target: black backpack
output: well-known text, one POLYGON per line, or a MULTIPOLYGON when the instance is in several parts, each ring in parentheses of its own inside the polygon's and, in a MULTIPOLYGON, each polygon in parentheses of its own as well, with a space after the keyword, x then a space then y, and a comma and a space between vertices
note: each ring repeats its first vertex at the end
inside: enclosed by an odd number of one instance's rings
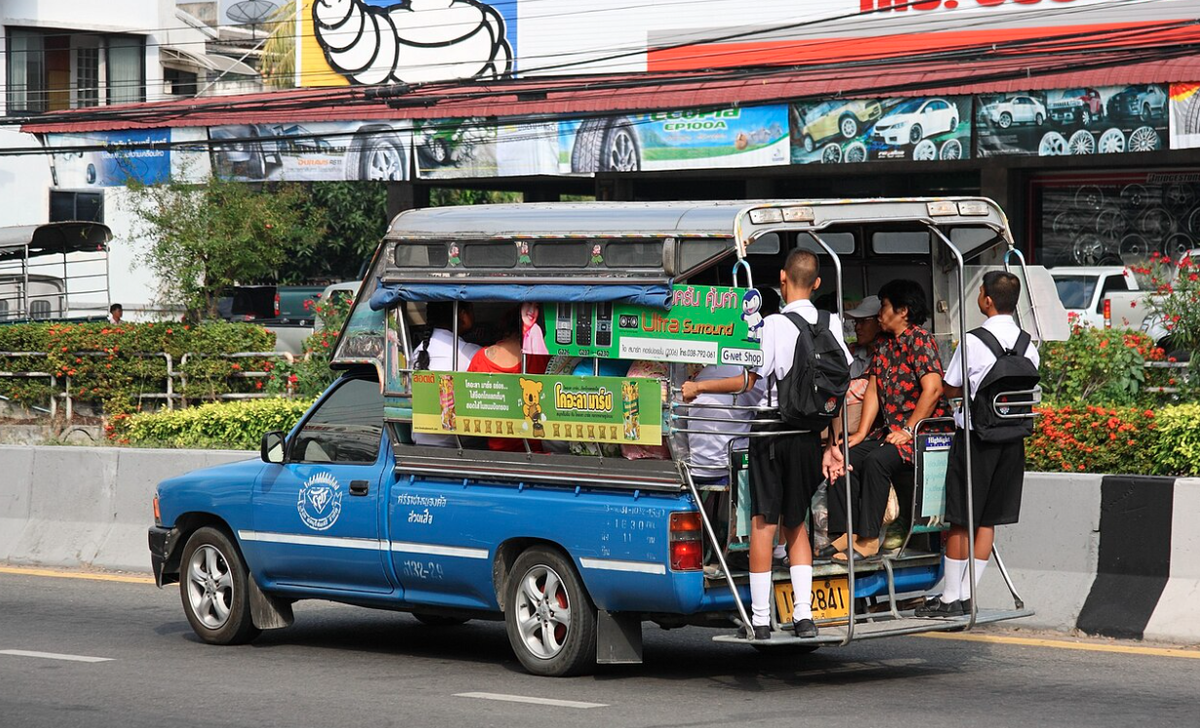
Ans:
POLYGON ((792 428, 819 432, 830 426, 841 410, 850 381, 850 369, 843 349, 830 328, 830 314, 826 311, 818 311, 818 322, 811 324, 795 312, 783 313, 799 330, 792 367, 777 383, 780 415, 784 422, 792 428))
POLYGON ((972 429, 981 440, 988 442, 1011 442, 1030 436, 1033 432, 1032 404, 1004 405, 1011 399, 1027 402, 1033 398, 1028 395, 1005 396, 1001 393, 1034 389, 1040 383, 1040 374, 1036 365, 1025 356, 1031 341, 1030 335, 1022 330, 1012 349, 1005 349, 991 332, 981 327, 970 331, 996 356, 996 362, 983 378, 977 392, 972 392, 971 413, 972 429), (999 415, 1025 415, 1018 419, 1009 419, 999 415))

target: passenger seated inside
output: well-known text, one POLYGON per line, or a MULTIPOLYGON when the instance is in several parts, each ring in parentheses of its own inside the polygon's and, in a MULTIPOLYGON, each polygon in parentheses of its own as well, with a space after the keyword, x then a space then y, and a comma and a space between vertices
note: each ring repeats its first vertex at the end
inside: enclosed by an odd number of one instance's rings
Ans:
MULTIPOLYGON (((549 356, 528 354, 524 356, 524 372, 522 368, 523 360, 522 346, 523 328, 520 306, 515 304, 509 308, 498 321, 499 340, 495 344, 480 349, 471 360, 467 370, 473 372, 517 374, 518 373, 543 374, 549 361, 549 356)), ((493 451, 524 452, 525 446, 520 438, 487 438, 487 448, 493 451)), ((530 450, 540 451, 540 442, 530 440, 530 450)))
MULTIPOLYGON (((454 371, 453 352, 458 347, 457 371, 465 371, 480 347, 455 337, 453 332, 454 302, 429 302, 426 306, 427 329, 414 350, 414 370, 454 371)), ((424 433, 412 433, 413 444, 442 447, 458 447, 454 435, 435 435, 424 433)), ((461 335, 471 330, 474 323, 474 311, 471 302, 458 303, 458 330, 461 335)))
MULTIPOLYGON (((868 371, 869 381, 864 397, 860 425, 849 438, 851 470, 849 474, 854 510, 854 548, 858 557, 870 557, 879 552, 880 536, 893 478, 903 469, 912 467, 914 429, 921 420, 931 417, 945 417, 949 409, 942 397, 942 369, 935 339, 922 325, 929 315, 925 294, 919 284, 910 280, 893 280, 879 290, 880 308, 878 318, 882 332, 891 335, 881 338, 868 371)), ((848 548, 845 481, 839 478, 828 489, 829 532, 843 534, 818 554, 839 561, 846 561, 848 548)), ((835 468, 835 475, 844 473, 844 468, 835 468)))

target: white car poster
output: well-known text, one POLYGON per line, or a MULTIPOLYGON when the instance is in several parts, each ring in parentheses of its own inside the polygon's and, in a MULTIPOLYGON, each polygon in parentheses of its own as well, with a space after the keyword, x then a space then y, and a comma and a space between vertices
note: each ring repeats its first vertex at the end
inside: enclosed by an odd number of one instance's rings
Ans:
POLYGON ((918 97, 912 98, 837 100, 792 104, 790 113, 791 159, 793 164, 823 163, 828 164, 891 160, 928 161, 949 161, 968 158, 970 148, 971 122, 970 97, 918 97))

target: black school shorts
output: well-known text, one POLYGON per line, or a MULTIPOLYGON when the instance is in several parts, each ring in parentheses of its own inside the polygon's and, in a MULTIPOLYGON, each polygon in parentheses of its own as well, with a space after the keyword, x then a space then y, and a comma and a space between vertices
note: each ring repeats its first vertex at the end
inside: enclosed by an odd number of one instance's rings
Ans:
MULTIPOLYGON (((1024 439, 1002 443, 984 442, 972 433, 972 490, 974 523, 975 527, 1004 525, 1018 522, 1022 493, 1025 462, 1024 439)), ((966 491, 965 487, 966 459, 964 451, 967 440, 962 430, 957 430, 949 454, 946 484, 947 521, 956 525, 967 526, 966 491)))
MULTIPOLYGON (((813 496, 823 477, 821 470, 821 441, 818 433, 749 437, 749 469, 752 516, 763 516, 767 523, 772 524, 781 520, 786 528, 796 528, 803 524, 808 514, 813 496)), ((754 432, 769 431, 756 428, 754 432)))

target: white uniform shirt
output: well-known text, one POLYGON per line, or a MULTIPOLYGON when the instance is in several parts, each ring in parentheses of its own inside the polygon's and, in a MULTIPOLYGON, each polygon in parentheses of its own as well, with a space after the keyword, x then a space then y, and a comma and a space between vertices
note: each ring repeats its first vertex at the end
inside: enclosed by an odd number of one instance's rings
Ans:
MULTIPOLYGON (((970 385, 970 393, 973 397, 977 395, 981 383, 996 361, 995 354, 977 337, 969 333, 964 338, 970 385)), ((1011 315, 998 315, 987 318, 982 326, 993 334, 1002 347, 1006 349, 1013 347, 1021 331, 1011 315)), ((944 376, 944 381, 947 386, 961 387, 963 380, 961 368, 961 362, 957 347, 944 376)), ((1036 367, 1040 360, 1036 346, 1031 344, 1024 354, 1036 367)), ((963 428, 963 416, 960 408, 954 412, 955 425, 959 428, 963 428)))
MULTIPOLYGON (((428 348, 430 359, 428 369, 434 371, 453 371, 454 334, 446 329, 435 329, 429 341, 428 348)), ((422 433, 412 433, 414 444, 442 447, 456 447, 456 438, 451 435, 434 435, 422 433)), ((473 357, 482 347, 464 341, 460 338, 458 342, 458 371, 466 371, 473 357)), ((419 343, 413 353, 415 362, 419 352, 425 349, 423 343, 419 343)))
MULTIPOLYGON (((727 408, 732 404, 741 407, 756 406, 761 400, 767 384, 761 378, 753 388, 739 395, 705 393, 697 396, 687 414, 698 417, 721 418, 720 422, 695 420, 687 421, 688 441, 693 474, 701 478, 720 478, 728 475, 729 457, 729 443, 736 438, 750 432, 749 420, 755 415, 755 411, 727 408)), ((693 379, 697 382, 739 376, 744 369, 735 365, 707 365, 693 379)))
MULTIPOLYGON (((764 319, 762 338, 763 365, 754 370, 762 379, 769 379, 773 375, 774 381, 770 382, 769 401, 772 405, 777 405, 777 388, 774 384, 786 375, 792 368, 799 331, 796 325, 782 314, 794 312, 810 323, 817 323, 819 312, 809 299, 803 299, 787 304, 779 314, 773 314, 764 319)), ((845 353, 847 364, 852 363, 853 358, 844 339, 842 323, 836 314, 830 314, 830 329, 845 353)))

